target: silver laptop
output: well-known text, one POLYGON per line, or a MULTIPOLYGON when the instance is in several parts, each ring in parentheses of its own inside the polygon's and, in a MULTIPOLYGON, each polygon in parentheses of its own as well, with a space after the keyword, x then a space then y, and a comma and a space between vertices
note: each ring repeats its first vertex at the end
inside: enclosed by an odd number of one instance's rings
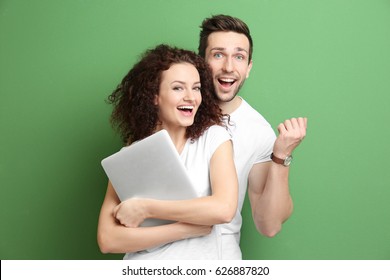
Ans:
MULTIPOLYGON (((102 160, 101 164, 121 201, 134 197, 145 198, 152 198, 162 200, 179 200, 195 198, 197 196, 193 184, 188 175, 185 167, 167 131, 162 130, 154 134, 137 142, 102 160)), ((152 219, 148 219, 140 226, 153 226, 171 223, 171 221, 152 219)))

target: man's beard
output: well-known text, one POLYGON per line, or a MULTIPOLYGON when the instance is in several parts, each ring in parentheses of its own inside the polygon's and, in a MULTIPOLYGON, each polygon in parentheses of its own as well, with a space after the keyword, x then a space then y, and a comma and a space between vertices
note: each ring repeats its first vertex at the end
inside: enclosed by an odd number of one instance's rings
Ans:
POLYGON ((221 94, 217 92, 215 92, 216 95, 218 100, 221 102, 225 102, 227 103, 233 100, 238 94, 243 86, 245 82, 245 80, 243 80, 235 91, 231 96, 227 94, 221 94))

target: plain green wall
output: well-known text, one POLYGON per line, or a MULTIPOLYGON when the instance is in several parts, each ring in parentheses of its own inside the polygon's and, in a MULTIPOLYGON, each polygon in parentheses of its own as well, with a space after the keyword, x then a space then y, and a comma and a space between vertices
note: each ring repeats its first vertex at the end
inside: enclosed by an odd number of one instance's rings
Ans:
POLYGON ((255 47, 253 72, 242 91, 243 96, 266 117, 274 128, 286 118, 306 115, 309 119, 308 136, 294 154, 295 160, 291 168, 291 190, 295 204, 294 214, 284 225, 282 232, 271 240, 256 234, 247 202, 244 208, 244 225, 242 235, 242 250, 245 259, 390 259, 390 179, 388 164, 389 159, 390 49, 390 1, 386 0, 305 0, 219 0, 215 1, 149 0, 130 1, 120 0, 50 0, 22 1, 0 0, 0 259, 120 259, 123 255, 104 255, 99 252, 96 242, 96 230, 98 215, 105 192, 107 181, 99 160, 121 148, 119 138, 110 127, 108 120, 111 108, 103 101, 136 60, 142 51, 159 43, 168 43, 196 50, 200 22, 211 14, 226 13, 242 18, 251 26, 255 47))

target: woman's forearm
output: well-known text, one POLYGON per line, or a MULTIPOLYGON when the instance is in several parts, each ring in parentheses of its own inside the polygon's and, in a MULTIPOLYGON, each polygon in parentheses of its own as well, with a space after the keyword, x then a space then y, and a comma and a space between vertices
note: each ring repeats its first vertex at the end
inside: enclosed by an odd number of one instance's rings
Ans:
POLYGON ((175 201, 149 200, 144 200, 147 218, 152 218, 172 220, 202 225, 212 225, 226 223, 230 222, 233 218, 236 212, 237 206, 233 201, 229 203, 225 199, 212 196, 208 196, 191 200, 175 201))

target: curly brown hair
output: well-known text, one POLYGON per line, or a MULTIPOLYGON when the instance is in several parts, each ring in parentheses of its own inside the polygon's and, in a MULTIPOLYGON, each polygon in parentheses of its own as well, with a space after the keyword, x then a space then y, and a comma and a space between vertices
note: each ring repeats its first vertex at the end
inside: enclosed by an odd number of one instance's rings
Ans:
POLYGON ((198 70, 200 78, 201 86, 202 101, 195 116, 194 123, 186 129, 186 138, 197 139, 209 127, 214 124, 223 125, 223 115, 214 94, 214 87, 210 70, 206 62, 198 55, 194 52, 162 44, 154 48, 146 51, 141 57, 140 61, 136 63, 113 92, 108 98, 108 102, 114 106, 110 120, 113 126, 120 134, 124 143, 129 144, 133 142, 144 138, 154 133, 159 120, 158 117, 158 106, 154 105, 155 96, 159 94, 162 72, 168 70, 173 64, 184 63, 190 63, 198 70))

